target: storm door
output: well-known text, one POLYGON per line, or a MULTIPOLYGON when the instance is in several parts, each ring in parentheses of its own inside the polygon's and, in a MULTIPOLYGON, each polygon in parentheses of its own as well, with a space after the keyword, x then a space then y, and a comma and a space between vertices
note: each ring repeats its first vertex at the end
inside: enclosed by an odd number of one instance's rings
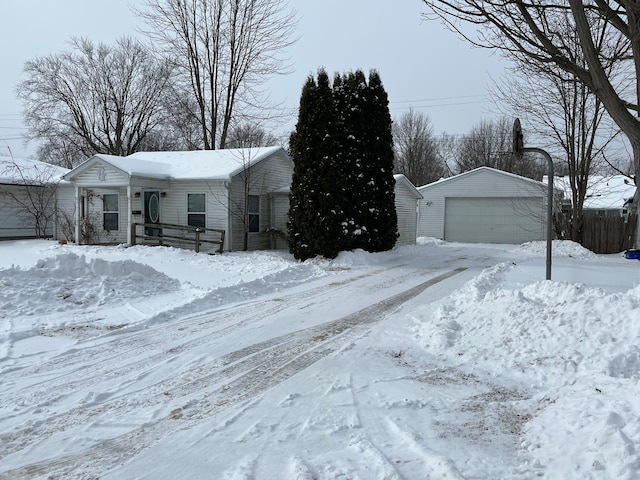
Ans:
MULTIPOLYGON (((160 223, 160 191, 144 191, 144 224, 156 224, 160 223)), ((160 228, 156 228, 145 226, 145 235, 155 237, 160 236, 160 228)))

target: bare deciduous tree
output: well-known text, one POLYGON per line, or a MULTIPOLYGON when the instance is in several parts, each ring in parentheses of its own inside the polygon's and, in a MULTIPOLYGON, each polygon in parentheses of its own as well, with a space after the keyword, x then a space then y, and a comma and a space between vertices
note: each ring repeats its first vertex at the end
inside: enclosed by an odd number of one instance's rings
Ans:
POLYGON ((87 158, 86 154, 75 144, 68 142, 64 137, 52 137, 44 139, 37 149, 37 158, 42 162, 60 166, 66 168, 71 169, 80 164, 87 158))
MULTIPOLYGON (((479 46, 498 49, 513 57, 520 57, 528 61, 532 60, 541 65, 554 65, 574 76, 597 97, 621 131, 627 136, 633 152, 636 186, 640 181, 638 175, 640 171, 640 122, 638 118, 640 89, 640 3, 623 0, 619 1, 596 0, 588 2, 577 0, 543 2, 484 0, 423 0, 433 13, 449 27, 471 42, 479 46), (558 27, 558 19, 569 18, 577 37, 580 55, 576 55, 574 42, 567 42, 566 31, 558 27), (472 38, 463 31, 463 24, 478 25, 482 29, 476 38, 472 38), (605 23, 610 28, 602 28, 605 23)), ((635 247, 640 246, 640 228, 637 228, 635 247)))
POLYGON ((498 120, 482 120, 477 124, 473 126, 470 132, 460 138, 454 168, 457 173, 468 171, 482 166, 486 166, 506 171, 512 172, 514 164, 513 157, 510 153, 511 147, 512 126, 508 119, 502 118, 498 120))
POLYGON ((468 171, 482 166, 486 166, 541 181, 544 171, 539 163, 528 158, 520 161, 512 154, 512 134, 513 124, 508 118, 504 117, 496 120, 483 120, 474 126, 469 133, 461 137, 458 142, 453 168, 456 173, 468 171))
POLYGON ((282 57, 282 51, 296 41, 292 37, 297 24, 295 12, 288 11, 284 0, 147 0, 145 8, 137 11, 149 26, 145 33, 158 44, 162 51, 174 64, 175 76, 173 81, 176 112, 181 128, 191 131, 197 126, 199 148, 210 149, 225 148, 230 129, 250 116, 264 116, 268 98, 260 87, 269 76, 285 73, 288 69, 286 58, 282 57))
POLYGON ((257 125, 248 123, 235 126, 231 129, 227 138, 226 144, 226 148, 248 148, 270 146, 278 145, 282 141, 275 136, 266 132, 264 129, 257 125))
POLYGON ((87 156, 97 153, 103 153, 126 156, 137 151, 148 133, 163 119, 161 100, 168 81, 170 70, 166 63, 158 62, 140 42, 126 37, 117 41, 113 47, 102 44, 95 45, 87 39, 74 39, 70 42, 74 50, 35 59, 25 63, 24 71, 26 78, 17 86, 17 91, 25 106, 25 121, 29 129, 29 138, 43 140, 51 145, 63 145, 87 156))
POLYGON ((537 138, 546 143, 545 149, 561 162, 557 171, 565 174, 570 181, 572 196, 572 208, 568 226, 568 236, 571 240, 580 242, 583 218, 583 207, 590 175, 600 172, 604 166, 607 149, 619 133, 618 129, 606 124, 605 112, 600 101, 581 83, 569 74, 558 70, 552 74, 547 70, 540 72, 533 66, 521 65, 519 71, 524 75, 518 76, 514 75, 493 87, 493 95, 497 100, 496 104, 506 105, 512 112, 514 117, 519 116, 526 122, 527 127, 537 138), (545 92, 536 95, 531 92, 545 92))
POLYGON ((436 181, 447 175, 447 169, 443 159, 439 154, 438 143, 434 136, 433 129, 428 116, 411 109, 393 123, 394 146, 395 152, 394 169, 395 173, 403 173, 414 185, 421 186, 436 181))

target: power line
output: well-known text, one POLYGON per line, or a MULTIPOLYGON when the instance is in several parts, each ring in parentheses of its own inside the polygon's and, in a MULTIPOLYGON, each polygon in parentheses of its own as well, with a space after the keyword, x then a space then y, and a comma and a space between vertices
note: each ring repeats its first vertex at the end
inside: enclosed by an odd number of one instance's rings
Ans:
POLYGON ((434 98, 421 99, 417 100, 408 100, 390 101, 389 104, 398 103, 412 103, 433 102, 447 100, 455 100, 471 98, 486 98, 486 94, 475 94, 477 95, 454 96, 434 98))

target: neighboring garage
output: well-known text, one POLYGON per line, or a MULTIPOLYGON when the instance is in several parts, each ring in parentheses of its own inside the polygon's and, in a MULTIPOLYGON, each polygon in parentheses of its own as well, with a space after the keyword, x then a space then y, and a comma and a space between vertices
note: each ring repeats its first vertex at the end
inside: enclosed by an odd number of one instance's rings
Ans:
POLYGON ((546 184, 488 167, 481 167, 474 170, 417 188, 424 198, 420 200, 418 228, 418 236, 438 238, 453 242, 517 244, 546 238, 546 184))
POLYGON ((60 181, 61 176, 70 170, 64 168, 28 159, 0 156, 0 240, 27 238, 33 238, 39 236, 50 237, 54 235, 55 223, 55 213, 56 187, 60 181))

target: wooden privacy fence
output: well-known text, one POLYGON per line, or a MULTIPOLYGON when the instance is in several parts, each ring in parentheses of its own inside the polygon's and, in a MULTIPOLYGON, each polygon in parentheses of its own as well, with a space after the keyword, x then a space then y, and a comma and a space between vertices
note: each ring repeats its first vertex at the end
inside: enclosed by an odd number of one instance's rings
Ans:
POLYGON ((131 231, 131 244, 135 245, 138 243, 149 245, 159 245, 174 246, 182 248, 195 245, 195 251, 200 252, 203 244, 211 244, 219 246, 216 250, 218 253, 222 253, 224 244, 225 234, 225 230, 213 229, 209 228, 158 223, 133 223, 131 231))
POLYGON ((620 216, 601 216, 585 215, 584 218, 582 232, 582 245, 586 248, 598 254, 618 253, 632 248, 637 224, 637 215, 629 215, 628 219, 620 216))

